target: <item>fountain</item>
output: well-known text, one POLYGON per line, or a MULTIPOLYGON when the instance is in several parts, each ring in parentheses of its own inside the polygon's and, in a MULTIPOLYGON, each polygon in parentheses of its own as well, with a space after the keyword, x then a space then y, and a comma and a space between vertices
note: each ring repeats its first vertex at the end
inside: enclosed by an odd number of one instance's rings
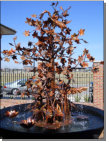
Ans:
POLYGON ((27 126, 26 126, 22 124, 21 126, 21 121, 28 120, 32 115, 33 113, 26 107, 31 104, 25 104, 21 105, 18 105, 2 109, 1 111, 0 109, 1 118, 0 116, 1 126, 0 124, 1 135, 3 139, 97 139, 102 131, 104 127, 104 112, 101 110, 94 107, 87 106, 82 104, 83 108, 78 104, 75 105, 77 110, 74 110, 76 109, 72 107, 72 111, 71 114, 72 118, 72 122, 68 125, 66 126, 62 126, 58 129, 49 129, 41 127, 38 127, 34 125, 34 120, 32 121, 33 123, 32 125, 31 123, 27 126), (7 110, 14 110, 19 111, 19 113, 16 117, 12 118, 7 118, 5 114, 7 110))
POLYGON ((68 95, 72 95, 87 90, 87 87, 83 87, 75 88, 69 84, 74 81, 73 77, 72 70, 78 66, 84 67, 88 67, 88 63, 85 61, 86 57, 89 62, 93 62, 94 58, 90 55, 88 50, 84 49, 83 54, 76 59, 72 56, 76 47, 73 46, 73 43, 80 44, 80 40, 86 43, 88 42, 78 37, 84 35, 84 29, 80 29, 77 34, 75 33, 70 36, 71 29, 66 26, 71 22, 65 18, 69 15, 68 11, 70 7, 66 10, 61 7, 61 15, 56 8, 59 2, 51 4, 54 10, 53 14, 46 10, 40 14, 39 19, 34 13, 31 18, 27 18, 26 24, 27 23, 36 29, 31 32, 29 31, 24 32, 25 36, 30 36, 31 33, 33 37, 38 39, 37 43, 32 42, 28 42, 28 48, 22 47, 20 43, 16 43, 17 37, 13 38, 14 43, 10 43, 11 46, 15 46, 15 51, 12 47, 11 50, 5 50, 1 53, 4 55, 4 60, 8 62, 10 61, 9 57, 13 59, 15 63, 19 63, 17 60, 17 56, 20 56, 22 61, 23 65, 32 65, 35 61, 39 61, 37 69, 35 66, 32 71, 36 72, 37 70, 38 75, 35 75, 30 79, 26 82, 27 90, 21 94, 22 98, 25 95, 30 96, 30 94, 35 98, 34 102, 31 104, 18 105, 11 107, 5 108, 0 110, 1 115, 0 119, 1 123, 0 127, 1 129, 1 134, 3 138, 21 138, 50 139, 48 138, 57 139, 66 139, 64 138, 73 139, 83 139, 98 138, 99 134, 103 129, 103 111, 96 108, 83 105, 78 105, 73 103, 68 99, 68 95), (60 76, 57 79, 57 75, 61 75, 59 74, 63 74, 67 80, 63 80, 60 76), (45 14, 48 15, 45 20, 45 14), (67 43, 67 47, 65 46, 67 43))

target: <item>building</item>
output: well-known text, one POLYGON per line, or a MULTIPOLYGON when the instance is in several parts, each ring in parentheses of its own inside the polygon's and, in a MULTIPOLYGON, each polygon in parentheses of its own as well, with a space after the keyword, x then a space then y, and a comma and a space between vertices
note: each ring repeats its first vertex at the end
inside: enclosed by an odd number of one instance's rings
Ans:
POLYGON ((29 71, 33 70, 34 67, 32 66, 24 66, 24 70, 29 71))
POLYGON ((0 37, 1 39, 2 35, 13 35, 17 32, 11 28, 7 27, 7 26, 0 24, 0 37))

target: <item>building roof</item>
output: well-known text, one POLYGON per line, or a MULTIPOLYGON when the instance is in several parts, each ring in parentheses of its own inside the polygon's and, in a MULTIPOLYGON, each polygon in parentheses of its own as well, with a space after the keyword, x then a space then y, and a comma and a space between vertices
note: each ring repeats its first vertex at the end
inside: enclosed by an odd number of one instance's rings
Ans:
POLYGON ((4 25, 0 24, 0 35, 13 35, 17 32, 16 31, 4 25))

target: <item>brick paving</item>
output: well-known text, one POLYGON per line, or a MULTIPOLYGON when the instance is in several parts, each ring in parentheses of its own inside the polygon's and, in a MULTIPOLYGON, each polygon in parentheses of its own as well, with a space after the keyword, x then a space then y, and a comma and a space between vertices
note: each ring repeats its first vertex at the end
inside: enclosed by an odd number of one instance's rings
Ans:
POLYGON ((20 104, 31 103, 34 101, 32 100, 22 100, 8 99, 0 99, 0 106, 1 110, 2 108, 16 105, 20 104))

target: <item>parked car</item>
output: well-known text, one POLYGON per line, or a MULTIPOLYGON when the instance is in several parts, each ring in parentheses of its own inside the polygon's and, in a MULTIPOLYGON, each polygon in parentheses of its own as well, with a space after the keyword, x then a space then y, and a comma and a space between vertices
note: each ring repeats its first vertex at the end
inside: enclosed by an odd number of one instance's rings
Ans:
POLYGON ((10 93, 15 95, 18 91, 26 90, 27 88, 25 85, 25 84, 27 80, 28 79, 21 79, 10 83, 6 83, 3 87, 3 91, 7 93, 10 93))
POLYGON ((0 98, 4 97, 3 96, 3 86, 0 85, 0 98))

